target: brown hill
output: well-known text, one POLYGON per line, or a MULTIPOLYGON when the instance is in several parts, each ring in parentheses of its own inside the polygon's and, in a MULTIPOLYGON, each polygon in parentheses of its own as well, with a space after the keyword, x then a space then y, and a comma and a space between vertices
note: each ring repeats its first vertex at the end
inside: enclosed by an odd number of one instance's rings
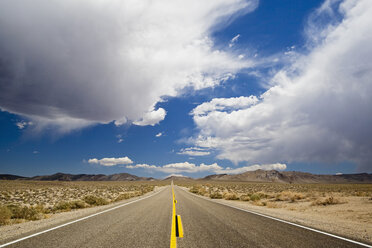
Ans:
POLYGON ((26 178, 26 177, 19 176, 15 175, 7 174, 0 174, 0 180, 14 180, 26 178))
POLYGON ((359 174, 353 174, 331 175, 318 175, 309 173, 292 171, 287 171, 281 172, 274 170, 264 171, 266 170, 257 170, 255 171, 251 171, 239 174, 230 175, 226 174, 210 175, 202 179, 204 180, 227 181, 236 181, 259 182, 269 182, 292 183, 372 183, 372 174, 363 173, 359 174))
POLYGON ((154 178, 142 177, 135 176, 128 173, 122 173, 110 175, 98 174, 97 175, 93 174, 77 174, 77 175, 61 173, 55 173, 57 174, 31 177, 23 177, 12 175, 0 175, 0 180, 24 180, 47 181, 147 181, 154 180, 154 178))

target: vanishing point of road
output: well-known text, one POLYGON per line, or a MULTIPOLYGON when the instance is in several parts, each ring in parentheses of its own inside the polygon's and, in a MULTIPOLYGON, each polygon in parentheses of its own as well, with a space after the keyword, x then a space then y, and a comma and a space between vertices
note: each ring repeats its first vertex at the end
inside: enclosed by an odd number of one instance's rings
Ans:
MULTIPOLYGON (((315 248, 326 247, 367 247, 358 244, 268 218, 223 205, 201 198, 175 186, 174 188, 177 212, 182 218, 184 238, 177 238, 177 247, 181 248, 192 247, 204 248, 231 247, 235 248, 244 247, 299 247, 304 248, 311 247, 315 248)), ((41 248, 46 247, 87 247, 92 248, 97 247, 149 247, 153 248, 170 246, 170 242, 172 223, 172 189, 170 185, 160 191, 146 198, 101 214, 42 233, 6 246, 13 247, 41 248)), ((9 241, 0 242, 0 248, 9 241)), ((34 233, 42 232, 44 230, 39 230, 34 233)), ((34 234, 30 233, 23 236, 28 236, 34 234)))

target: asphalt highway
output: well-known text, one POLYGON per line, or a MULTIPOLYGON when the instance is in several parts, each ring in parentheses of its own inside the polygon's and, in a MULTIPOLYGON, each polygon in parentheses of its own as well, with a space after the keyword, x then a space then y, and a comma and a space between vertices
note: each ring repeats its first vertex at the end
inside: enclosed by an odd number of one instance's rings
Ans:
MULTIPOLYGON (((303 248, 310 247, 318 248, 323 247, 364 247, 353 243, 277 221, 249 213, 200 198, 176 186, 174 190, 177 201, 176 211, 182 218, 184 238, 177 238, 177 247, 181 248, 192 247, 210 248, 224 247, 231 247, 235 248, 242 247, 299 247, 303 248)), ((172 199, 171 186, 150 197, 116 209, 54 230, 18 242, 5 247, 35 247, 39 248, 48 247, 133 247, 169 247, 170 243, 172 212, 172 199)))

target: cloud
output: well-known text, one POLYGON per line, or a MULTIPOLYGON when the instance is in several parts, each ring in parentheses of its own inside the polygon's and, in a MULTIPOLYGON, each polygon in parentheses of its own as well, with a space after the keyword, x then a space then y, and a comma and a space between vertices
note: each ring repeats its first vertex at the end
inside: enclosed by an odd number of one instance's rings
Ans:
POLYGON ((158 167, 154 165, 142 164, 138 164, 134 165, 129 165, 125 167, 131 169, 139 168, 154 169, 158 168, 158 167))
POLYGON ((28 126, 30 125, 34 125, 33 124, 32 122, 27 122, 22 120, 22 121, 17 122, 16 125, 19 129, 23 129, 28 126))
POLYGON ((88 163, 95 164, 99 164, 103 166, 113 166, 125 164, 132 164, 133 162, 130 158, 126 157, 122 157, 118 158, 109 158, 95 159, 97 158, 90 159, 89 158, 88 163))
POLYGON ((33 154, 39 154, 39 151, 35 151, 37 150, 33 151, 33 154))
POLYGON ((225 173, 230 174, 234 174, 257 170, 259 169, 266 170, 286 170, 286 164, 275 163, 277 164, 255 165, 247 166, 236 168, 229 168, 231 167, 224 168, 215 163, 208 165, 203 163, 198 166, 192 163, 186 162, 182 162, 180 163, 173 163, 160 166, 144 164, 130 165, 125 166, 126 168, 131 169, 142 168, 156 171, 164 173, 179 173, 183 172, 188 173, 192 173, 207 172, 221 174, 225 173))
MULTIPOLYGON (((338 22, 334 21, 327 25, 318 26, 317 33, 309 32, 309 40, 316 37, 317 41, 308 53, 296 57, 294 62, 276 73, 270 83, 271 87, 258 98, 258 102, 248 107, 244 106, 229 112, 224 108, 207 107, 210 103, 200 105, 194 109, 193 114, 194 121, 200 131, 193 141, 196 146, 217 149, 219 159, 228 159, 234 162, 245 161, 252 163, 272 163, 276 161, 291 162, 311 162, 336 163, 346 161, 351 161, 357 163, 360 171, 371 171, 372 152, 372 107, 372 35, 370 28, 372 21, 372 2, 368 0, 346 0, 336 5, 328 5, 343 18, 338 22)), ((318 15, 323 13, 320 9, 318 15)))
POLYGON ((240 34, 239 34, 235 36, 231 39, 231 40, 229 44, 230 49, 233 45, 234 47, 234 45, 238 40, 240 36, 240 34))
POLYGON ((181 174, 176 174, 172 173, 174 174, 170 174, 164 177, 164 178, 175 177, 187 177, 181 174))
POLYGON ((250 171, 253 171, 261 169, 262 170, 284 170, 287 168, 286 164, 276 163, 274 164, 268 164, 258 165, 258 164, 247 166, 236 168, 232 168, 228 167, 225 169, 218 171, 218 173, 234 174, 238 174, 250 171))
POLYGON ((116 136, 117 140, 118 138, 117 143, 121 143, 125 140, 123 139, 121 134, 120 134, 116 136))
POLYGON ((258 101, 257 97, 253 96, 246 97, 244 96, 240 96, 242 97, 224 98, 215 98, 213 99, 209 102, 201 103, 203 104, 197 106, 191 113, 192 115, 197 116, 203 116, 211 112, 213 112, 217 110, 221 111, 225 110, 226 111, 231 110, 229 111, 238 110, 243 108, 247 108, 257 103, 258 101))
POLYGON ((164 119, 166 115, 166 111, 162 108, 157 109, 159 110, 153 110, 149 112, 145 113, 145 115, 140 119, 132 123, 139 126, 145 126, 149 125, 153 126, 163 120, 165 120, 164 119))
POLYGON ((164 134, 161 132, 159 132, 159 133, 154 136, 156 137, 160 137, 164 134))
POLYGON ((177 173, 181 172, 194 173, 206 171, 211 171, 217 169, 222 169, 222 167, 221 167, 216 163, 210 165, 202 164, 198 166, 192 163, 186 162, 183 162, 179 163, 173 163, 160 166, 150 165, 144 164, 130 165, 125 167, 129 169, 139 168, 143 168, 157 171, 165 173, 177 173))
POLYGON ((186 148, 179 150, 181 151, 176 154, 184 155, 195 156, 205 156, 210 154, 210 152, 203 148, 193 147, 189 147, 191 148, 186 148))
POLYGON ((99 123, 115 122, 115 126, 133 122, 137 125, 154 125, 165 118, 166 111, 155 106, 166 96, 178 96, 184 88, 196 90, 214 86, 231 77, 237 72, 254 64, 250 59, 239 60, 233 51, 218 50, 214 45, 211 33, 225 26, 235 18, 254 10, 258 4, 258 0, 210 0, 202 1, 194 0, 124 1, 58 0, 54 1, 40 0, 31 1, 24 0, 0 1, 0 109, 26 117, 33 121, 40 129, 54 127, 61 133, 99 123))

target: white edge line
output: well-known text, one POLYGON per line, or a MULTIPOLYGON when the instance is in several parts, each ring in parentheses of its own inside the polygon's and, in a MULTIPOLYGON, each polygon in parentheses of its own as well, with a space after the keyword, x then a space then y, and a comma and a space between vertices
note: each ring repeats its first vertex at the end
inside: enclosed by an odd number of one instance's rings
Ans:
POLYGON ((79 222, 104 213, 114 210, 133 203, 143 200, 156 195, 164 190, 165 190, 165 188, 155 193, 145 197, 129 202, 113 207, 91 215, 72 221, 69 222, 55 227, 39 232, 33 234, 16 240, 0 245, 0 248, 5 247, 10 245, 27 239, 46 233, 60 228, 74 223, 79 222))
POLYGON ((212 200, 192 193, 180 187, 178 188, 180 188, 186 192, 194 196, 196 196, 202 199, 216 203, 222 205, 237 209, 242 211, 257 215, 288 224, 298 227, 308 230, 326 235, 332 237, 346 241, 356 244, 366 247, 372 248, 372 246, 367 244, 366 244, 356 241, 339 236, 322 231, 312 228, 304 226, 277 218, 263 214, 254 211, 248 210, 233 206, 223 203, 215 201, 212 200))

